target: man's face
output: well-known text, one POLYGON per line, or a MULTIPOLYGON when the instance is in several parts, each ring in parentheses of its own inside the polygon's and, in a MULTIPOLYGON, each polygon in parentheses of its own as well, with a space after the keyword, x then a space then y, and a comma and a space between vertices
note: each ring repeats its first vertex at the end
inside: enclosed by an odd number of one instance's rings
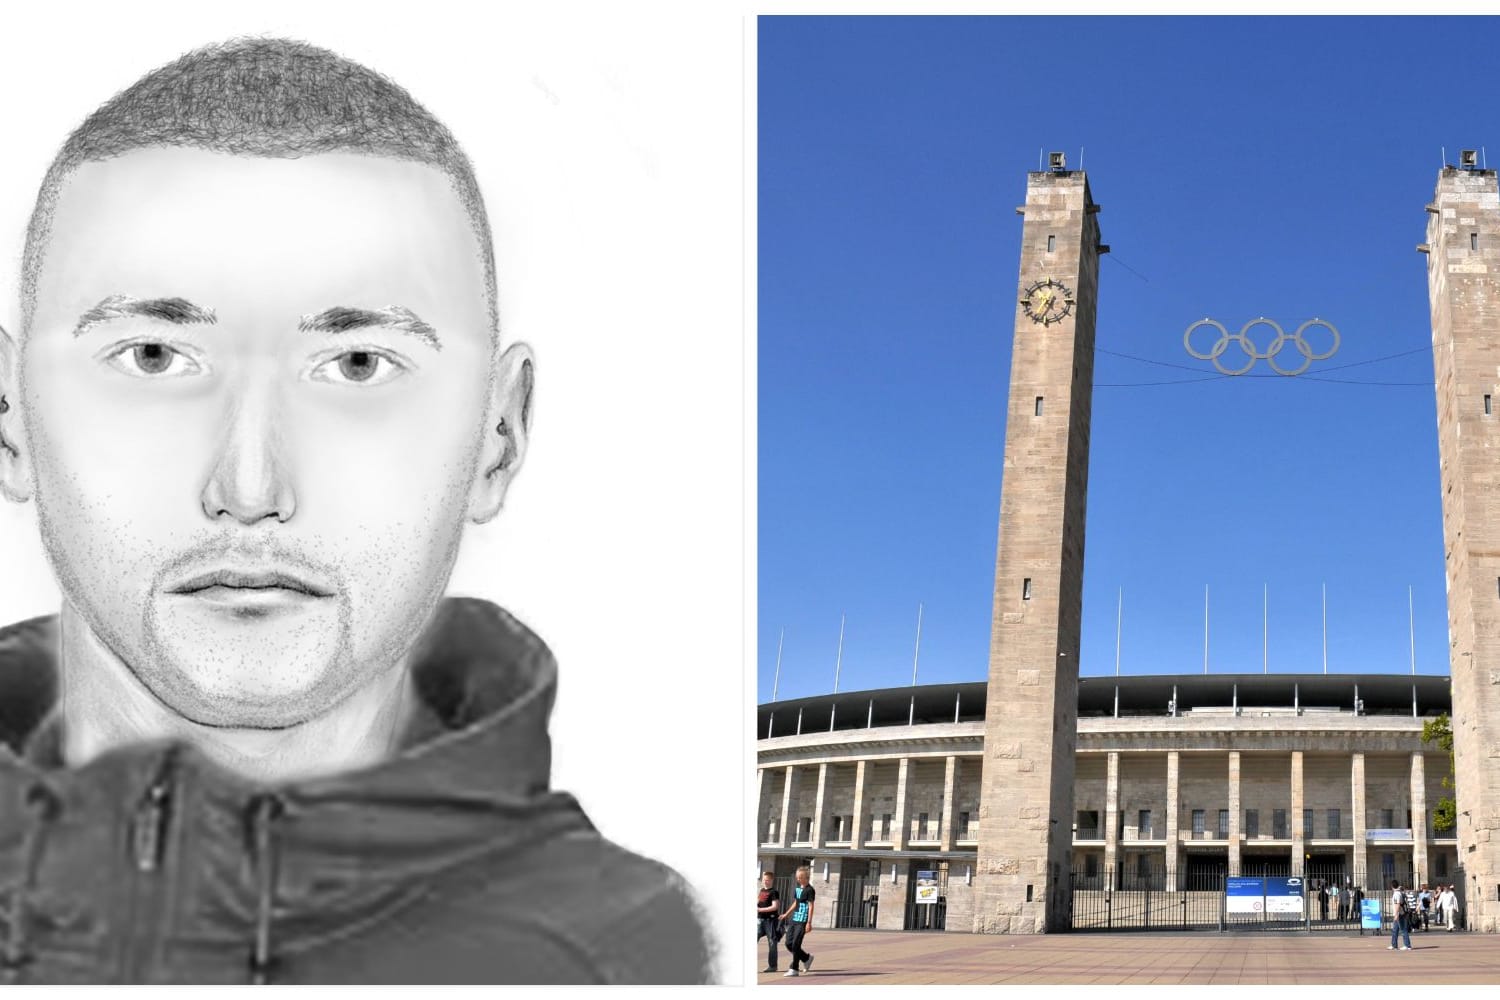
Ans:
POLYGON ((404 653, 445 588, 479 471, 492 357, 484 278, 470 224, 444 173, 424 165, 351 153, 276 160, 181 149, 143 150, 80 167, 61 191, 38 286, 34 320, 21 349, 21 390, 40 521, 46 547, 67 598, 103 641, 158 698, 187 718, 214 725, 280 727, 318 716, 404 653))
POLYGON ((773 883, 773 877, 765 875, 762 876, 762 884, 764 888, 770 888, 773 883))

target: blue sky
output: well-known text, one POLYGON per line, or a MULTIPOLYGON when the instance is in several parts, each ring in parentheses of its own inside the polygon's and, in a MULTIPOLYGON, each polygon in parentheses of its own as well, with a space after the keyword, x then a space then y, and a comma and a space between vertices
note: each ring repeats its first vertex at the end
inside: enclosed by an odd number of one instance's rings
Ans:
POLYGON ((758 32, 758 701, 770 700, 779 634, 785 629, 779 698, 832 690, 841 614, 846 615, 840 691, 910 683, 918 602, 924 606, 919 681, 983 680, 987 661, 1021 218, 1015 214, 1041 150, 1061 150, 1088 174, 1108 255, 1101 263, 1084 600, 1083 675, 1114 672, 1117 595, 1123 587, 1122 674, 1202 672, 1205 584, 1210 588, 1209 671, 1261 671, 1263 587, 1269 587, 1269 671, 1322 671, 1321 588, 1326 582, 1328 671, 1409 672, 1408 586, 1413 587, 1417 672, 1448 672, 1442 529, 1425 258, 1417 253, 1443 152, 1499 144, 1494 93, 1500 22, 1481 19, 760 18, 758 32), (1235 328, 1263 314, 1290 328, 1318 316, 1340 328, 1342 348, 1301 376, 1197 380, 1212 369, 1184 353, 1183 329, 1206 315, 1235 328))

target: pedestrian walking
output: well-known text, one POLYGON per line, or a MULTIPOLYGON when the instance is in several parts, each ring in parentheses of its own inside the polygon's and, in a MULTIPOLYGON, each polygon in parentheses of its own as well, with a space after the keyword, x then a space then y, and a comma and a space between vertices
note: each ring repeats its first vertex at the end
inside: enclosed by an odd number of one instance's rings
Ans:
POLYGON ((1390 902, 1392 917, 1391 943, 1387 950, 1397 950, 1398 933, 1404 941, 1400 950, 1411 950, 1409 931, 1409 919, 1407 898, 1398 880, 1392 880, 1390 902))
POLYGON ((799 962, 806 971, 811 971, 814 956, 803 948, 804 937, 810 932, 816 892, 809 884, 810 869, 804 865, 796 869, 796 884, 793 889, 791 904, 781 916, 784 921, 790 917, 785 934, 786 947, 791 957, 791 966, 785 977, 796 977, 800 975, 799 962))
POLYGON ((762 874, 761 886, 757 897, 756 910, 758 928, 757 933, 757 941, 761 937, 767 938, 767 967, 761 971, 772 973, 777 972, 777 943, 780 937, 779 906, 779 892, 774 886, 774 872, 767 871, 762 874))
POLYGON ((1440 896, 1439 907, 1443 917, 1444 924, 1449 932, 1453 931, 1456 921, 1457 902, 1455 886, 1450 884, 1444 888, 1440 896))

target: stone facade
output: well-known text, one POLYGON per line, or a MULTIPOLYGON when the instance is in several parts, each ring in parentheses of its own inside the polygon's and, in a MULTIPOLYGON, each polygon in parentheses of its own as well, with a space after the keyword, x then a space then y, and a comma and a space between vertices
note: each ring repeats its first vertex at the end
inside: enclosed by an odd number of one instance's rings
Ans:
POLYGON ((1458 834, 1478 928, 1489 933, 1500 929, 1500 709, 1500 422, 1500 282, 1500 192, 1494 170, 1466 170, 1447 167, 1441 172, 1428 219, 1426 248, 1436 389, 1454 715, 1454 743, 1458 790, 1458 834))
MULTIPOLYGON (((1421 715, 1322 710, 1264 716, 1206 711, 1175 716, 1085 717, 1079 720, 1070 812, 1059 825, 1068 850, 1062 862, 1064 884, 1086 878, 1095 887, 1128 888, 1149 872, 1162 890, 1186 889, 1207 860, 1233 876, 1267 871, 1359 878, 1372 890, 1392 876, 1436 883, 1459 876, 1459 842, 1452 833, 1433 830, 1429 808, 1445 794, 1446 754, 1420 740, 1423 721, 1451 708, 1434 698, 1421 715)), ((758 740, 762 867, 789 879, 796 864, 810 864, 819 897, 815 926, 862 926, 869 913, 879 929, 905 929, 923 917, 912 905, 912 883, 919 869, 940 872, 947 930, 972 931, 991 875, 982 864, 986 827, 1011 820, 1005 811, 980 814, 981 794, 1009 797, 989 781, 985 721, 903 724, 897 725, 779 736, 758 740), (794 809, 783 825, 779 811, 788 800, 794 809), (787 844, 780 843, 781 829, 795 831, 787 844), (822 830, 808 827, 819 816, 822 830)))

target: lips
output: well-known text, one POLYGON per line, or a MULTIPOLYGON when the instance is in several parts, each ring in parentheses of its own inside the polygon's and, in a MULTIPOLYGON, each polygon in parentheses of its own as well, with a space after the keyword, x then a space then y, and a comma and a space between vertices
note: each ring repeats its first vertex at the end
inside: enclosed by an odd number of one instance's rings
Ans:
POLYGON ((311 597, 331 597, 333 591, 323 585, 288 571, 279 569, 263 569, 249 570, 233 568, 217 568, 192 576, 169 588, 169 592, 190 595, 216 590, 238 592, 248 597, 260 593, 270 594, 291 592, 311 597))

